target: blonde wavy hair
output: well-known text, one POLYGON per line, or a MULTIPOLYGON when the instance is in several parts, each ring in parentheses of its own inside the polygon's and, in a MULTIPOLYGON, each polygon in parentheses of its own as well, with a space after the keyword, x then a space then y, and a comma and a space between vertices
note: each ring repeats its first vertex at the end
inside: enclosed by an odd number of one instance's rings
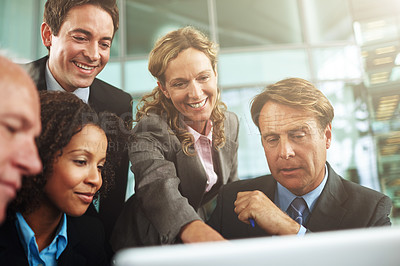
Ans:
MULTIPOLYGON (((169 62, 177 57, 179 53, 189 48, 194 48, 204 53, 210 60, 214 73, 216 73, 217 57, 217 49, 216 44, 212 42, 201 32, 190 26, 189 26, 170 32, 158 40, 150 54, 148 68, 152 75, 164 86, 165 84, 165 74, 169 62)), ((168 125, 173 129, 171 133, 176 135, 182 144, 182 149, 186 155, 195 155, 189 151, 189 147, 194 144, 194 137, 181 125, 180 120, 181 114, 175 107, 170 99, 166 97, 158 86, 150 93, 144 95, 137 106, 136 123, 145 115, 149 113, 155 113, 159 115, 166 115, 168 125)), ((216 103, 210 117, 213 124, 213 145, 217 150, 223 147, 226 140, 224 130, 224 125, 226 106, 220 99, 220 91, 219 88, 216 103)))

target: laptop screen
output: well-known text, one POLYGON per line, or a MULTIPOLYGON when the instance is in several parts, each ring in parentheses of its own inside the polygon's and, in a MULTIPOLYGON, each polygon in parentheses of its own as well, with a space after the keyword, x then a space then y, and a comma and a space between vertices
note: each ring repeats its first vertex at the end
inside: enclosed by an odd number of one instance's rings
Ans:
POLYGON ((389 266, 400 266, 400 227, 381 227, 377 228, 360 229, 315 233, 310 233, 303 237, 291 236, 268 237, 238 240, 223 242, 214 242, 184 245, 184 244, 165 246, 138 248, 131 248, 119 251, 114 258, 114 265, 119 266, 135 265, 146 266, 172 265, 177 266, 202 266, 221 265, 240 266, 269 265, 273 266, 280 265, 335 266, 355 265, 370 266, 384 265, 389 266))

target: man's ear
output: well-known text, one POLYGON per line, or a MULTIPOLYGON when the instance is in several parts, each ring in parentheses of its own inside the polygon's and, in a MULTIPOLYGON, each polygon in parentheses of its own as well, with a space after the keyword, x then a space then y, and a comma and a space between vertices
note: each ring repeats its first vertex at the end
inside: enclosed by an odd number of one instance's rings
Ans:
POLYGON ((43 22, 41 26, 41 34, 42 42, 48 49, 52 44, 52 32, 50 26, 45 22, 43 22))
POLYGON ((157 84, 161 91, 162 91, 166 98, 170 99, 171 98, 168 92, 164 86, 158 81, 157 80, 157 84))
POLYGON ((332 136, 332 126, 330 122, 325 129, 325 133, 324 133, 326 145, 326 149, 329 149, 331 144, 332 136))

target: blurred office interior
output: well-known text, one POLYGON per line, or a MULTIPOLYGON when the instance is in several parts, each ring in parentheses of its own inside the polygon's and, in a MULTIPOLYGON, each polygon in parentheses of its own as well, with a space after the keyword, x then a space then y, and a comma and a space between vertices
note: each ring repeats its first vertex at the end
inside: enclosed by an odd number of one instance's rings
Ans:
MULTIPOLYGON (((312 81, 330 99, 335 109, 335 117, 333 123, 333 143, 328 152, 328 160, 337 172, 345 178, 383 192, 393 199, 392 219, 396 225, 400 222, 400 1, 395 0, 196 0, 117 0, 120 11, 120 28, 114 39, 109 63, 98 77, 130 93, 137 102, 145 92, 152 90, 157 83, 147 71, 147 57, 156 39, 169 31, 189 24, 203 31, 213 40, 219 44, 220 51, 218 67, 219 81, 223 99, 229 109, 237 114, 240 120, 239 177, 243 179, 255 177, 269 172, 257 129, 252 123, 249 111, 250 100, 267 85, 288 77, 299 77, 312 81)), ((2 53, 20 63, 37 59, 48 54, 40 39, 40 28, 45 0, 0 0, 0 49, 2 53)), ((133 193, 134 176, 131 176, 129 195, 133 193)))

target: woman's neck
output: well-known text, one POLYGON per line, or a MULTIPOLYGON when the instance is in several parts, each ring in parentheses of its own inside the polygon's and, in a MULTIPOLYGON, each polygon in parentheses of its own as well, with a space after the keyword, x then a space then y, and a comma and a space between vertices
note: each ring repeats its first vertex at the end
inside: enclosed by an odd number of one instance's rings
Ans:
POLYGON ((56 209, 50 207, 46 207, 43 203, 40 207, 31 213, 27 214, 21 213, 26 221, 35 234, 36 241, 39 249, 39 252, 51 244, 56 234, 57 229, 62 217, 63 213, 56 209))
POLYGON ((193 129, 199 133, 203 135, 207 135, 205 133, 207 122, 208 121, 195 121, 197 122, 189 121, 185 121, 186 125, 190 126, 193 129))

